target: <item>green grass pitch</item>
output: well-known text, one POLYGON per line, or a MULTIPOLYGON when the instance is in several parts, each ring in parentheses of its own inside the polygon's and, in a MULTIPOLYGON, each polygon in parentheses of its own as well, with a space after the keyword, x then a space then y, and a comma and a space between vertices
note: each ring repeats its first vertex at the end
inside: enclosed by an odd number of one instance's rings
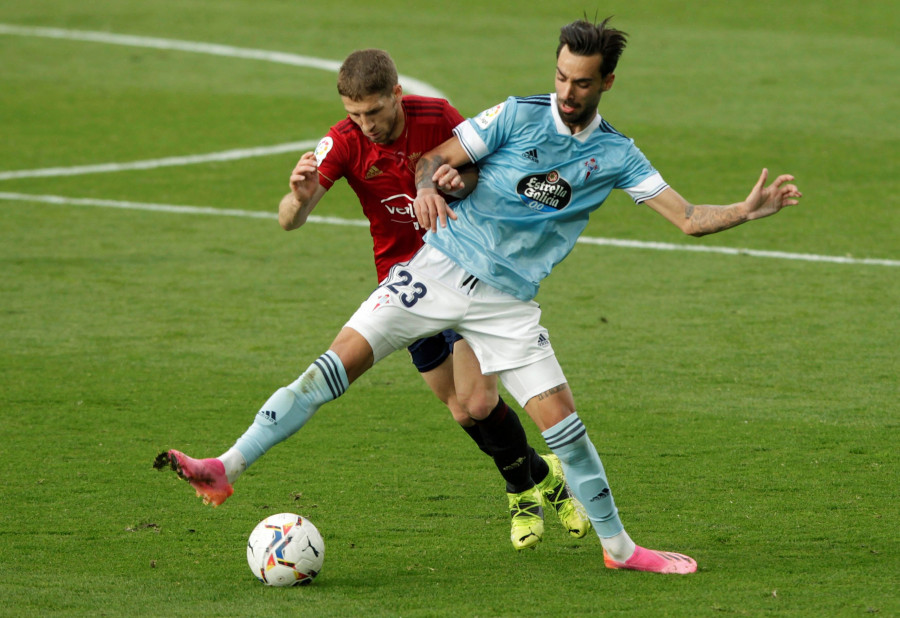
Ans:
MULTIPOLYGON (((896 3, 638 1, 582 5, 557 2, 415 4, 400 2, 299 3, 276 0, 97 0, 88 4, 45 0, 0 5, 0 615, 175 616, 851 616, 900 614, 900 544, 897 534, 900 307, 900 179, 896 167, 900 105, 896 3), (390 357, 249 470, 222 508, 205 508, 185 483, 150 468, 156 452, 171 447, 210 457, 230 446, 272 391, 292 380, 322 351, 375 282, 366 227, 317 223, 287 235, 272 217, 300 151, 143 169, 73 173, 33 171, 167 159, 317 140, 343 114, 330 70, 274 61, 271 52, 334 61, 363 46, 389 49, 403 75, 426 82, 471 116, 507 97, 551 91, 558 28, 584 14, 614 17, 631 39, 600 113, 637 143, 675 188, 693 202, 725 203, 743 199, 763 166, 797 175, 804 203, 777 216, 704 239, 686 238, 660 217, 617 194, 592 218, 586 237, 638 241, 637 248, 581 243, 545 283, 538 299, 587 428, 602 455, 624 522, 638 543, 690 553, 701 567, 695 576, 669 577, 605 570, 596 537, 573 542, 551 520, 538 550, 517 555, 510 546, 502 483, 491 464, 455 425, 401 353, 390 357), (283 510, 304 513, 319 527, 328 548, 323 573, 310 588, 270 589, 255 581, 243 557, 247 537, 258 520, 283 510), (113 34, 192 43, 193 48, 123 44, 113 34), (197 44, 219 44, 219 54, 202 53, 197 44), (654 241, 685 250, 648 249, 654 241)), ((358 205, 344 185, 334 189, 315 214, 359 220, 358 205)), ((531 443, 546 449, 535 427, 526 421, 531 443)))

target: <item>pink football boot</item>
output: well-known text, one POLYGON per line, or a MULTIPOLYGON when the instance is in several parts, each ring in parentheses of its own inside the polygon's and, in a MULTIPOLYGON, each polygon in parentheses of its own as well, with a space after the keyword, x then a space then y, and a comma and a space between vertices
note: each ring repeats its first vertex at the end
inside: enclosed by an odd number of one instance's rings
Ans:
POLYGON ((189 482, 192 487, 196 490, 197 496, 203 498, 204 504, 220 505, 233 494, 233 489, 226 476, 224 465, 220 460, 214 458, 204 459, 194 459, 176 450, 169 450, 158 455, 153 464, 156 469, 162 469, 168 464, 181 478, 189 482))
POLYGON ((604 550, 604 563, 607 568, 616 569, 624 569, 659 573, 670 574, 686 574, 695 572, 698 568, 694 559, 679 553, 651 550, 638 546, 633 555, 626 562, 615 562, 604 550))

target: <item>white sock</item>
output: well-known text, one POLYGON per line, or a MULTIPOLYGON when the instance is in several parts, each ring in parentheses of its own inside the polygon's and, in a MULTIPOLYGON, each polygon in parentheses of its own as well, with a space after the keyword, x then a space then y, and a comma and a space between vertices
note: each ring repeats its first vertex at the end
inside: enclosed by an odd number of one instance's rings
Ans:
POLYGON ((601 544, 606 552, 614 561, 622 563, 626 562, 635 553, 636 545, 624 530, 614 536, 607 538, 600 538, 601 544))
POLYGON ((247 463, 240 451, 233 446, 218 458, 224 465, 227 478, 229 483, 233 484, 247 468, 247 463))

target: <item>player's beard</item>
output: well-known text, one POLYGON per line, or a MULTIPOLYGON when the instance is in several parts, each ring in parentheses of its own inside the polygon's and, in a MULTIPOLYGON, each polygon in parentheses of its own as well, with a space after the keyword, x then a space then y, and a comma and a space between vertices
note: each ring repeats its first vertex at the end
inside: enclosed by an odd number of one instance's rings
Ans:
POLYGON ((401 118, 401 112, 398 104, 398 107, 394 116, 383 132, 379 132, 378 139, 368 138, 374 143, 385 145, 394 142, 399 136, 399 134, 394 136, 401 118))
POLYGON ((560 116, 564 123, 570 127, 577 126, 584 128, 593 118, 596 111, 596 107, 583 107, 579 108, 575 107, 573 112, 564 112, 561 106, 564 103, 571 107, 575 106, 568 103, 557 101, 557 109, 560 116))

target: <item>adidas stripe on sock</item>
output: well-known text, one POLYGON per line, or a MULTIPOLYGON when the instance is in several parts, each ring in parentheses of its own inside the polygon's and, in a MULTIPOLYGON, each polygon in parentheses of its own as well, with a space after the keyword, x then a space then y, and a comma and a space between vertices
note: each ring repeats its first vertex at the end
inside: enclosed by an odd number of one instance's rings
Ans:
POLYGON ((605 474, 603 466, 596 449, 587 435, 586 429, 577 414, 573 414, 541 433, 550 448, 558 457, 562 465, 568 484, 584 507, 596 530, 601 539, 618 536, 624 529, 619 517, 605 474))
POLYGON ((343 366, 337 354, 329 350, 310 365, 304 373, 293 383, 276 391, 259 410, 252 424, 233 446, 241 453, 248 467, 273 446, 287 438, 303 427, 321 405, 337 398, 347 390, 349 383, 343 366))

